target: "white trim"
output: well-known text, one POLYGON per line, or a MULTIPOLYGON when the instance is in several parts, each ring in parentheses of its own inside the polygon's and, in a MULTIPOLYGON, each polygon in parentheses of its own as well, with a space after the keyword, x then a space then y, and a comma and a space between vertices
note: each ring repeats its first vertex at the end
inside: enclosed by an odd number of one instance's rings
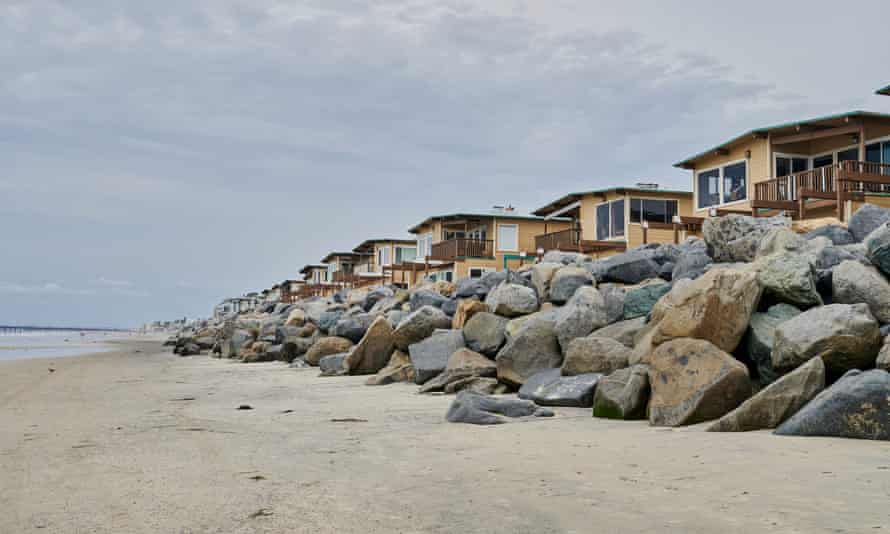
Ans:
POLYGON ((496 226, 497 252, 519 252, 519 224, 507 224, 497 223, 496 226), (501 248, 500 237, 500 228, 511 228, 515 229, 515 238, 516 248, 501 248))
POLYGON ((581 201, 579 200, 564 207, 544 217, 548 220, 559 216, 570 211, 580 207, 581 201))
POLYGON ((706 211, 712 208, 719 208, 750 201, 750 191, 751 185, 750 174, 751 170, 748 158, 743 158, 711 167, 694 171, 694 211, 706 211), (746 195, 744 199, 728 202, 723 202, 724 196, 724 168, 738 164, 745 163, 745 187, 746 195), (698 201, 699 197, 699 178, 700 174, 710 172, 718 169, 718 193, 720 201, 717 204, 701 207, 698 201))

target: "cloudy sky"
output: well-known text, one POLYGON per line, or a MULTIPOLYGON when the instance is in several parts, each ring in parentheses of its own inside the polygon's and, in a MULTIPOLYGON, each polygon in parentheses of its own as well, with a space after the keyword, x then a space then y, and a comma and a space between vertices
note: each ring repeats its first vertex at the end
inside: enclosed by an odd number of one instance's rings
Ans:
POLYGON ((671 164, 750 127, 851 109, 890 111, 890 98, 871 96, 876 87, 889 83, 890 4, 880 0, 821 7, 810 1, 759 1, 731 5, 710 1, 482 0, 225 0, 81 1, 1 0, 0 9, 0 324, 131 326, 151 319, 207 315, 218 298, 272 285, 333 249, 350 249, 367 237, 404 236, 408 227, 433 213, 478 210, 507 202, 526 212, 570 191, 647 181, 689 189, 691 178, 671 164))

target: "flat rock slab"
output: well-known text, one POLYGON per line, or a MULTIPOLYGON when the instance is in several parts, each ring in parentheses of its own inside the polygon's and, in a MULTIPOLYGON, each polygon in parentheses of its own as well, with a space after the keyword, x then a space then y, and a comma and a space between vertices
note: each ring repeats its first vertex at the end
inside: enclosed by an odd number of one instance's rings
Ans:
POLYGON ((593 403, 593 395, 598 382, 603 375, 596 373, 583 374, 572 376, 562 376, 559 369, 552 369, 538 373, 529 379, 519 390, 520 399, 530 400, 541 406, 591 407, 593 403))
POLYGON ((510 418, 517 418, 533 416, 544 417, 553 416, 553 412, 548 410, 539 408, 534 402, 507 398, 498 398, 484 395, 470 391, 465 390, 459 392, 446 413, 446 420, 455 423, 463 423, 483 425, 501 424, 509 422, 510 418))

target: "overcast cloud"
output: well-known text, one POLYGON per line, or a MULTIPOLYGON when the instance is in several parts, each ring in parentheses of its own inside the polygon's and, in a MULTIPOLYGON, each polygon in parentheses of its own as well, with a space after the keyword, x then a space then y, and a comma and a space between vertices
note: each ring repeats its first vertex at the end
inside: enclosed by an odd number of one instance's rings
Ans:
POLYGON ((890 98, 871 96, 875 88, 890 82, 886 68, 890 39, 887 2, 861 2, 847 9, 813 7, 812 2, 754 2, 730 8, 711 1, 614 3, 587 0, 493 1, 323 0, 286 2, 270 0, 19 2, 0 2, 0 224, 3 255, 0 264, 0 323, 131 326, 155 318, 207 315, 218 298, 267 287, 334 249, 350 249, 368 237, 405 237, 407 228, 429 215, 509 203, 526 212, 570 191, 647 181, 689 189, 690 177, 670 164, 749 128, 848 109, 889 110, 890 98), (797 35, 831 35, 831 40, 796 39, 797 35))

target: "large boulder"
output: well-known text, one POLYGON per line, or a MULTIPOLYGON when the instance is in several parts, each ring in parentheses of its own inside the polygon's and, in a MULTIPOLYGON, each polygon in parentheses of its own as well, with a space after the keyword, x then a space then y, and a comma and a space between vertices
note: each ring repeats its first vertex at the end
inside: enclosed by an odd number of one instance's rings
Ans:
POLYGON ((475 297, 479 299, 484 299, 490 288, 479 278, 462 278, 456 282, 454 291, 452 295, 453 298, 462 299, 467 299, 475 297))
POLYGON ((542 370, 559 367, 563 361, 553 321, 540 317, 533 317, 522 324, 514 335, 509 338, 506 344, 498 353, 496 359, 498 371, 498 377, 502 382, 515 387, 520 386, 532 375, 542 370))
POLYGON ((222 342, 222 358, 229 358, 233 359, 240 358, 246 344, 254 341, 254 336, 250 331, 241 329, 235 329, 230 337, 222 342))
POLYGON ((746 330, 751 316, 756 309, 762 293, 762 289, 754 273, 732 269, 715 269, 693 281, 685 281, 675 285, 673 290, 661 298, 653 308, 650 321, 653 326, 642 342, 637 344, 639 359, 644 359, 653 347, 675 338, 693 338, 707 340, 725 352, 731 352, 735 350, 746 330))
POLYGON ((650 388, 648 378, 648 367, 644 365, 636 365, 632 367, 620 369, 607 376, 601 378, 597 385, 593 401, 593 417, 627 420, 645 419, 650 393, 650 388))
POLYGON ((350 350, 344 362, 344 368, 348 374, 375 374, 387 365, 394 350, 393 331, 385 317, 378 317, 370 326, 364 336, 354 348, 350 350))
POLYGON ((612 256, 590 265, 597 282, 613 282, 627 284, 637 284, 647 279, 658 278, 660 265, 653 258, 653 252, 645 250, 634 250, 612 256))
POLYGON ((451 394, 475 383, 471 378, 491 378, 496 377, 496 365, 494 361, 478 353, 462 347, 456 351, 450 356, 443 372, 425 383, 420 389, 420 393, 426 393, 436 391, 445 391, 451 394), (462 383, 456 387, 454 383, 462 383))
POLYGON ((516 317, 533 313, 538 310, 539 304, 537 297, 534 290, 522 285, 509 283, 504 283, 499 285, 490 292, 486 298, 486 303, 492 312, 505 317, 516 317))
POLYGON ((344 353, 349 351, 353 345, 352 341, 345 338, 335 337, 325 337, 317 340, 306 352, 303 359, 311 365, 315 366, 319 365, 321 358, 333 354, 344 353))
POLYGON ((773 368, 780 372, 790 371, 814 357, 819 357, 823 359, 830 376, 836 377, 851 369, 873 367, 882 342, 878 323, 871 314, 866 304, 834 304, 811 309, 782 323, 776 328, 771 359, 773 368))
POLYGON ((810 262, 806 256, 791 252, 779 252, 759 258, 754 265, 758 280, 766 294, 781 302, 785 302, 796 306, 805 308, 822 305, 823 301, 816 287, 816 274, 810 262))
POLYGON ((477 313, 488 312, 488 307, 485 303, 475 299, 462 299, 458 302, 456 310, 453 317, 451 327, 456 330, 462 329, 469 320, 477 313))
POLYGON ((867 236, 865 240, 866 253, 868 260, 886 275, 890 275, 890 224, 882 224, 867 236))
POLYGON ((338 376, 346 374, 345 361, 347 357, 347 353, 341 353, 339 354, 329 355, 322 358, 319 362, 319 367, 321 376, 338 376))
POLYGON ((750 262, 754 260, 760 243, 764 236, 773 228, 782 227, 790 228, 792 222, 786 217, 758 218, 741 215, 726 215, 728 216, 706 218, 702 227, 702 233, 708 248, 708 255, 716 262, 750 262))
POLYGON ((776 380, 781 374, 772 367, 771 355, 773 347, 776 328, 782 323, 800 314, 800 310, 788 304, 781 303, 772 306, 765 312, 752 314, 745 342, 745 349, 749 359, 755 364, 758 374, 760 383, 766 385, 776 380))
POLYGON ((421 288, 413 292, 410 297, 409 304, 412 312, 417 310, 425 306, 430 306, 440 308, 448 299, 437 292, 430 289, 421 288))
POLYGON ((354 343, 358 343, 364 336, 374 318, 366 314, 346 316, 339 320, 329 332, 330 335, 348 339, 354 343))
POLYGON ((674 265, 671 276, 671 280, 675 281, 683 279, 696 279, 705 273, 707 269, 713 262, 712 258, 708 255, 705 247, 696 247, 691 249, 674 261, 674 265))
POLYGON ((409 346, 410 359, 415 371, 415 383, 421 385, 445 370, 449 359, 454 352, 465 347, 465 340, 461 331, 440 331, 425 339, 409 346))
POLYGON ((805 234, 804 238, 808 240, 814 239, 820 237, 828 238, 834 245, 845 245, 855 243, 857 240, 847 228, 837 224, 829 224, 815 229, 805 234))
POLYGON ((628 367, 628 362, 632 352, 627 346, 613 339, 589 336, 575 339, 568 344, 561 369, 563 376, 569 376, 590 373, 610 374, 617 370, 628 367))
POLYGON ((861 207, 852 215, 848 224, 848 229, 857 242, 863 242, 869 234, 879 227, 890 221, 890 210, 870 204, 866 204, 861 207))
POLYGON ((826 380, 824 363, 821 358, 816 357, 774 382, 708 427, 707 431, 718 432, 740 432, 775 428, 794 414, 824 389, 826 380))
POLYGON ((598 289, 604 300, 607 319, 607 323, 610 324, 622 320, 624 312, 624 304, 626 296, 625 291, 625 286, 621 285, 608 283, 599 285, 598 289))
MULTIPOLYGON (((367 312, 372 311, 378 303, 385 300, 394 298, 395 293, 391 288, 384 286, 380 286, 368 291, 360 305, 367 312)), ((383 313, 389 310, 374 310, 383 313)))
POLYGON ((548 295, 551 302, 558 304, 563 304, 572 298, 578 288, 593 284, 593 279, 590 274, 586 269, 575 266, 566 266, 559 269, 553 276, 550 282, 548 295))
POLYGON ((318 328, 327 334, 331 331, 343 315, 343 310, 333 310, 324 312, 319 317, 318 328))
POLYGON ((414 369, 411 363, 409 355, 396 349, 393 353, 387 365, 376 374, 367 379, 366 384, 373 386, 386 385, 398 382, 414 382, 414 369))
POLYGON ((551 411, 539 408, 531 401, 491 397, 471 391, 466 390, 460 392, 450 406, 446 415, 446 420, 453 423, 463 423, 485 425, 506 423, 510 420, 506 418, 515 418, 531 416, 553 416, 551 411))
POLYGON ((788 252, 801 253, 807 249, 809 243, 804 237, 789 228, 780 226, 769 230, 758 243, 755 256, 758 258, 775 254, 780 254, 788 252))
POLYGON ((474 314, 464 326, 463 333, 468 347, 472 350, 490 356, 495 356, 506 340, 505 330, 509 319, 487 312, 474 314))
POLYGON ((890 340, 885 336, 884 344, 881 348, 876 359, 875 365, 878 369, 882 369, 886 371, 890 372, 890 340))
POLYGON ((647 316, 651 311, 655 304, 660 298, 671 290, 671 284, 661 280, 652 280, 636 286, 626 288, 623 312, 623 319, 626 320, 647 316))
POLYGON ((541 406, 591 407, 593 403, 593 395, 601 374, 586 374, 571 376, 562 376, 557 368, 543 371, 530 378, 528 382, 519 389, 519 398, 530 400, 541 406))
POLYGON ((558 270, 565 266, 561 263, 544 261, 540 263, 534 264, 531 270, 531 281, 535 288, 540 299, 543 300, 548 300, 551 281, 558 270))
POLYGON ((847 373, 833 385, 818 395, 794 415, 777 428, 774 434, 781 435, 839 437, 890 441, 890 373, 877 369, 863 372, 856 369, 847 373))
POLYGON ((307 317, 305 310, 299 309, 293 309, 289 314, 285 322, 285 326, 293 326, 300 327, 306 323, 307 317))
POLYGON ((648 408, 650 425, 658 426, 677 426, 694 424, 719 418, 739 406, 751 394, 751 387, 746 366, 707 340, 685 338, 672 340, 657 346, 650 359, 648 374, 651 388, 651 396, 648 408))
POLYGON ((878 270, 874 268, 855 261, 844 261, 832 270, 832 291, 834 303, 849 304, 866 303, 874 317, 881 323, 890 323, 890 284, 878 270))
POLYGON ((441 309, 429 305, 421 307, 404 318, 393 333, 393 338, 396 348, 405 351, 411 345, 429 337, 438 329, 451 329, 452 322, 441 309))
POLYGON ((556 311, 555 330, 561 347, 564 351, 571 341, 576 338, 586 336, 594 330, 607 325, 608 319, 604 300, 598 290, 591 286, 585 286, 578 289, 566 305, 556 311))
POLYGON ((623 344, 628 347, 634 347, 636 336, 646 327, 647 317, 637 317, 637 318, 617 322, 593 331, 590 335, 590 337, 608 338, 613 339, 623 344))

